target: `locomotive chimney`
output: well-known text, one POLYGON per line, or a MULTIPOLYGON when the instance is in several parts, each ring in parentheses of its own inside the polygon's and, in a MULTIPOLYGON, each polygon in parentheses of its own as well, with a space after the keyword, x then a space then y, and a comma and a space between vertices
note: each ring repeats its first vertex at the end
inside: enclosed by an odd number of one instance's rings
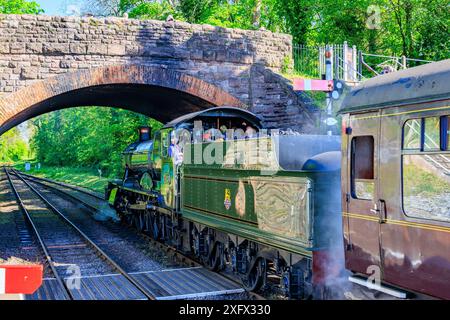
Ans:
POLYGON ((141 127, 138 129, 139 133, 139 142, 143 142, 148 141, 151 139, 151 128, 149 127, 141 127))

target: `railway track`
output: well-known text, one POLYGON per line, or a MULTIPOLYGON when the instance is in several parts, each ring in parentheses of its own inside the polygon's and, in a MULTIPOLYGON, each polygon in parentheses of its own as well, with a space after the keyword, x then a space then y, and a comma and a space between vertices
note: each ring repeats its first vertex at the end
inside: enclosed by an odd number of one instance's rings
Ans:
MULTIPOLYGON (((10 172, 4 169, 19 205, 31 226, 45 256, 54 278, 47 278, 48 288, 44 288, 37 298, 49 298, 80 299, 162 299, 199 298, 214 295, 225 295, 240 294, 245 291, 233 281, 205 269, 193 261, 188 261, 187 257, 182 257, 174 250, 159 243, 159 249, 172 256, 177 256, 179 261, 190 266, 181 268, 153 271, 127 272, 109 255, 96 244, 103 241, 94 235, 87 235, 70 219, 55 207, 42 190, 37 190, 39 185, 45 188, 53 188, 56 193, 62 193, 76 202, 80 203, 92 212, 101 210, 105 201, 91 192, 50 180, 22 174, 14 170, 10 172), (71 264, 79 266, 83 276, 68 278, 62 274, 67 270, 67 263, 62 266, 57 262, 69 258, 58 255, 63 252, 70 257, 82 258, 81 261, 74 258, 71 264), (68 280, 73 281, 80 279, 82 289, 68 287, 68 280), (40 201, 39 210, 29 209, 30 203, 36 205, 36 201, 40 201), (64 239, 65 245, 47 244, 52 241, 60 243, 64 239), (65 235, 52 240, 52 234, 65 235), (31 201, 31 194, 35 194, 35 199, 31 201), (113 291, 118 287, 118 292, 113 291), (52 290, 53 294, 47 292, 52 290)), ((117 224, 114 232, 121 234, 123 226, 117 224)), ((139 235, 139 239, 150 240, 139 233, 133 232, 139 235)))
MULTIPOLYGON (((35 188, 18 174, 13 178, 5 169, 9 182, 19 204, 33 230, 44 253, 47 262, 60 288, 64 290, 64 297, 74 300, 80 298, 76 293, 81 294, 81 275, 92 277, 100 273, 119 274, 120 278, 117 284, 123 284, 135 293, 139 292, 144 298, 152 300, 156 297, 151 293, 126 272, 94 242, 53 205, 35 188), (62 273, 69 271, 73 272, 74 277, 63 279, 62 273), (38 199, 32 199, 33 193, 38 199), (72 284, 69 284, 68 279, 72 280, 72 284), (71 264, 68 268, 66 263, 71 264)), ((119 295, 119 290, 107 291, 113 297, 119 295)))
MULTIPOLYGON (((14 174, 19 175, 23 178, 48 188, 54 189, 55 192, 60 193, 70 198, 74 201, 82 204, 91 211, 94 215, 101 211, 111 210, 107 204, 105 209, 105 200, 97 193, 78 187, 52 180, 38 177, 22 173, 14 170, 14 174)), ((121 224, 115 224, 114 227, 119 233, 119 229, 127 229, 138 236, 141 244, 150 244, 150 246, 157 249, 162 252, 173 260, 188 268, 203 268, 203 266, 197 261, 190 257, 183 254, 175 248, 161 242, 155 240, 149 236, 136 230, 132 227, 121 224)), ((226 282, 228 281, 234 283, 236 286, 241 287, 239 279, 229 274, 221 272, 222 273, 215 273, 226 282)), ((244 297, 254 300, 266 300, 263 296, 254 292, 246 292, 248 297, 244 297)), ((242 299, 241 295, 238 299, 242 299)))

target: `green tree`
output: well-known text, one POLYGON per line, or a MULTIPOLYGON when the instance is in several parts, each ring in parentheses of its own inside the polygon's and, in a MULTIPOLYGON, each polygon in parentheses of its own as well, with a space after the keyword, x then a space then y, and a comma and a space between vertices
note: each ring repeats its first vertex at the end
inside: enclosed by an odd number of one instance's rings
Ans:
POLYGON ((17 127, 10 130, 4 134, 0 138, 0 162, 2 163, 19 161, 24 159, 28 157, 29 153, 29 149, 28 145, 21 136, 19 131, 17 127))
POLYGON ((121 0, 119 6, 120 12, 127 12, 130 18, 149 19, 162 20, 166 20, 169 15, 173 15, 176 19, 183 20, 180 13, 176 10, 174 6, 172 1, 168 0, 155 1, 133 0, 121 0))
POLYGON ((112 108, 88 107, 80 107, 57 111, 37 117, 33 122, 36 129, 32 141, 38 161, 50 166, 65 166, 99 168, 107 175, 117 175, 122 171, 121 164, 121 154, 126 146, 137 139, 137 127, 144 125, 150 125, 155 131, 161 127, 160 123, 145 116, 124 110, 112 108))
POLYGON ((0 0, 0 13, 5 14, 37 14, 42 13, 44 12, 39 5, 39 4, 34 1, 18 0, 0 0))

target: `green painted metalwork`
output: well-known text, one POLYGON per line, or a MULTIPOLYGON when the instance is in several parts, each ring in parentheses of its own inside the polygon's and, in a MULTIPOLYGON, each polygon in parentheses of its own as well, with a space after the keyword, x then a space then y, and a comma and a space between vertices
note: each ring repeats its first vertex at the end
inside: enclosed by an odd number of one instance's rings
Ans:
POLYGON ((110 193, 109 199, 108 200, 110 205, 114 205, 117 193, 119 189, 117 188, 113 188, 110 193))
MULTIPOLYGON (((239 232, 257 234, 266 242, 270 238, 281 246, 285 243, 291 243, 303 250, 313 247, 312 238, 313 213, 311 195, 313 183, 306 172, 289 172, 280 170, 275 161, 268 165, 263 163, 259 163, 248 158, 240 163, 192 164, 184 163, 181 180, 182 188, 182 202, 181 209, 183 216, 190 216, 194 219, 198 218, 199 214, 205 219, 215 220, 219 228, 224 230, 237 223, 238 228, 233 228, 233 232, 239 232)), ((236 143, 214 142, 216 150, 223 150, 225 158, 236 151, 233 145, 245 143, 245 141, 236 143)), ((202 149, 207 151, 212 144, 203 144, 202 149)), ((241 146, 244 153, 250 151, 245 146, 241 146)), ((198 146, 190 145, 191 151, 198 146)), ((259 148, 255 144, 249 148, 259 148)))

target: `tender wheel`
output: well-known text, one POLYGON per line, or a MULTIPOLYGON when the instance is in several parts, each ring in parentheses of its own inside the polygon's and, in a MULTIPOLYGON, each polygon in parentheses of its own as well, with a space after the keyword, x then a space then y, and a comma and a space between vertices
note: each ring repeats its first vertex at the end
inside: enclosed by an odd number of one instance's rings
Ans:
POLYGON ((264 283, 264 279, 266 274, 267 266, 265 259, 259 258, 249 273, 241 277, 244 288, 248 291, 255 291, 259 289, 262 285, 264 283))

